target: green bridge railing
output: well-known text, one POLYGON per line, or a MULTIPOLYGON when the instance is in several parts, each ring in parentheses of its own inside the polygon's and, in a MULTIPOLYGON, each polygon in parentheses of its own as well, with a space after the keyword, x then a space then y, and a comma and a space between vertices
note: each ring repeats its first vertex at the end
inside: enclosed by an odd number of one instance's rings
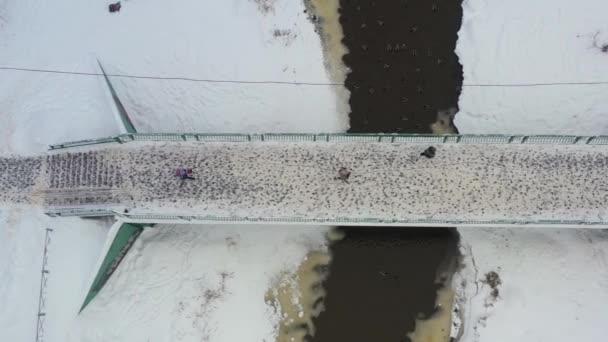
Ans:
POLYGON ((447 225, 506 226, 526 226, 531 225, 556 226, 578 226, 603 228, 608 226, 608 222, 598 221, 564 220, 531 220, 527 219, 513 220, 444 220, 428 219, 406 220, 379 218, 350 218, 346 217, 324 218, 278 217, 219 216, 209 215, 199 215, 141 213, 126 213, 109 209, 65 208, 45 211, 47 215, 54 217, 69 216, 92 217, 115 216, 125 222, 140 223, 144 224, 151 223, 176 222, 185 223, 233 223, 240 224, 247 223, 308 224, 333 225, 400 225, 404 226, 411 225, 429 225, 440 226, 447 225))
POLYGON ((324 134, 308 134, 304 133, 284 134, 234 134, 190 133, 127 133, 114 136, 96 139, 82 140, 50 145, 48 149, 53 150, 82 146, 113 143, 125 143, 141 141, 169 141, 178 142, 182 141, 201 142, 357 142, 408 143, 437 143, 488 144, 552 144, 569 145, 573 144, 594 145, 608 145, 608 136, 578 136, 556 135, 438 135, 416 134, 350 134, 346 133, 324 134))

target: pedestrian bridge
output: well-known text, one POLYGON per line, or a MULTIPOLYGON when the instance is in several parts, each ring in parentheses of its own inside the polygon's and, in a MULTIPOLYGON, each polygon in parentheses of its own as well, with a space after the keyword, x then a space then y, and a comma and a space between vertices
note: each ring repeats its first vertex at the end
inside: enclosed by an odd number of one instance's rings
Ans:
POLYGON ((517 226, 608 227, 608 137, 468 135, 441 136, 423 135, 279 134, 275 135, 155 134, 124 134, 114 137, 52 145, 47 156, 40 157, 4 159, 0 165, 6 190, 0 200, 41 203, 50 216, 119 216, 123 222, 144 223, 260 223, 345 225, 444 226, 517 226), (178 166, 194 169, 195 180, 181 180, 174 175, 178 166), (433 157, 420 155, 430 147, 436 151, 433 157), (339 174, 342 167, 350 173, 348 179, 339 174), (34 170, 24 177, 21 170, 34 170))

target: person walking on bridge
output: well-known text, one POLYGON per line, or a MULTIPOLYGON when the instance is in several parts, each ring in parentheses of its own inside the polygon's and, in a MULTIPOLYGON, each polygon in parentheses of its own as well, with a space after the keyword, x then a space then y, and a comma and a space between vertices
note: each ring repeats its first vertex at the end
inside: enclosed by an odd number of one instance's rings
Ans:
POLYGON ((195 178, 191 176, 192 172, 193 171, 183 168, 182 167, 179 171, 179 177, 183 180, 194 180, 195 178))

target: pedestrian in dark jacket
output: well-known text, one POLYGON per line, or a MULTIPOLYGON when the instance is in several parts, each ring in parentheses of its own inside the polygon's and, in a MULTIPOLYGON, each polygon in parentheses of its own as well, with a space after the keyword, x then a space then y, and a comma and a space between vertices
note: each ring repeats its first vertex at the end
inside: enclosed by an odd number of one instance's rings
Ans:
POLYGON ((121 3, 119 2, 112 4, 109 5, 109 12, 112 13, 120 11, 121 7, 121 3))
POLYGON ((189 179, 190 180, 194 180, 194 177, 190 176, 187 169, 180 169, 180 178, 183 180, 189 179))

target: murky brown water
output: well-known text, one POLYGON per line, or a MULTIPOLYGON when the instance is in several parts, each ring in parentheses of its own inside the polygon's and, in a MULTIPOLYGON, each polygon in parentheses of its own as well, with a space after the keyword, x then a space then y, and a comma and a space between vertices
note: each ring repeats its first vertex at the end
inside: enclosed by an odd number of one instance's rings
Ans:
MULTIPOLYGON (((322 285, 327 276, 327 271, 332 258, 328 250, 314 250, 309 252, 295 273, 286 273, 281 275, 272 288, 268 290, 265 300, 268 304, 273 306, 280 313, 282 318, 277 329, 277 342, 293 342, 304 341, 315 334, 315 329, 313 318, 317 317, 324 309, 324 300, 326 293, 322 285)), ((344 237, 336 230, 331 230, 327 237, 329 244, 344 237)))
POLYGON ((330 257, 328 253, 321 251, 311 251, 296 272, 283 274, 277 281, 276 285, 267 292, 266 302, 274 306, 281 314, 282 319, 279 324, 277 342, 286 342, 303 341, 306 336, 314 335, 315 331, 312 319, 317 316, 323 309, 323 299, 325 292, 321 284, 326 273, 322 271, 329 265, 330 257))
POLYGON ((324 304, 326 309, 314 321, 316 333, 310 341, 408 341, 408 334, 416 330, 413 341, 418 341, 421 336, 427 341, 443 341, 440 337, 449 335, 449 315, 442 315, 451 311, 451 295, 444 291, 438 300, 443 305, 440 311, 437 306, 437 292, 449 279, 455 265, 453 256, 457 253, 458 239, 455 229, 428 229, 381 227, 341 227, 345 234, 344 238, 333 243, 330 248, 332 258, 329 269, 329 275, 323 284, 327 293, 324 304), (417 320, 435 318, 432 322, 416 325, 417 320))
POLYGON ((407 335, 412 342, 446 342, 450 340, 450 336, 452 319, 452 313, 451 309, 454 301, 454 292, 450 287, 445 287, 438 290, 436 302, 436 311, 429 319, 417 319, 415 325, 415 330, 407 335))
POLYGON ((451 320, 452 290, 442 285, 449 284, 457 263, 454 257, 457 253, 458 237, 454 229, 420 229, 385 227, 342 227, 329 233, 330 251, 311 251, 295 273, 284 273, 267 293, 266 302, 274 307, 281 313, 282 319, 278 328, 277 342, 318 341, 409 341, 440 342, 449 341, 451 320))

